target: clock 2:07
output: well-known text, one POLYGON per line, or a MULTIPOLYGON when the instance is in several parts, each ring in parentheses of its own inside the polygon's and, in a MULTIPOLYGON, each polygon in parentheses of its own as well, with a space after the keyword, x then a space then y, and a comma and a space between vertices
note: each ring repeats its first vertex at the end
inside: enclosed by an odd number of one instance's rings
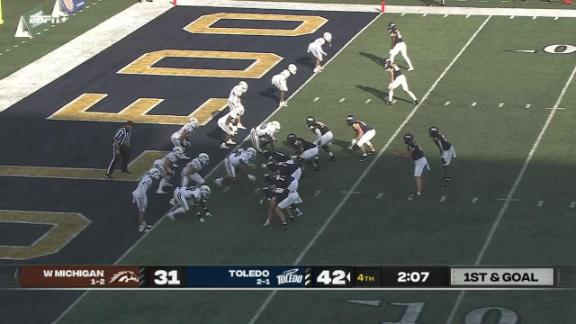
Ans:
POLYGON ((426 282, 431 272, 427 271, 414 271, 410 272, 400 271, 397 274, 397 282, 402 283, 407 283, 411 282, 418 283, 422 283, 426 282))

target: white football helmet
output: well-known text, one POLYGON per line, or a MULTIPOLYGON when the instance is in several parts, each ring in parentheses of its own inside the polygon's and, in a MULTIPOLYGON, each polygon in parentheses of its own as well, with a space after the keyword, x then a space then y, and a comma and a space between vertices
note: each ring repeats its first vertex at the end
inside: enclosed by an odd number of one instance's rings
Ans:
POLYGON ((147 172, 150 177, 157 180, 163 177, 163 176, 160 170, 156 168, 152 168, 147 172))
POLYGON ((174 152, 169 152, 171 153, 168 153, 166 157, 170 162, 175 163, 177 162, 179 158, 178 159, 178 155, 174 152))
POLYGON ((323 39, 329 43, 331 43, 332 38, 332 34, 328 32, 325 32, 323 35, 323 39))
POLYGON ((207 200, 209 197, 211 193, 211 191, 210 187, 206 185, 202 185, 199 189, 203 200, 207 200))
POLYGON ((184 150, 180 147, 174 147, 172 152, 176 155, 177 158, 184 158, 185 154, 184 155, 184 150))
POLYGON ((198 120, 196 118, 192 117, 190 117, 187 124, 191 126, 192 129, 194 129, 198 127, 198 120))
POLYGON ((251 147, 248 147, 244 152, 250 161, 254 160, 256 157, 257 153, 255 149, 251 147))
POLYGON ((280 131, 281 127, 280 123, 277 121, 272 121, 267 124, 273 129, 275 133, 279 131, 280 131))
POLYGON ((297 71, 297 67, 293 64, 290 64, 287 69, 288 69, 289 72, 293 75, 295 75, 297 71))
POLYGON ((242 93, 246 93, 248 89, 248 85, 247 82, 243 81, 240 81, 238 85, 239 85, 242 91, 242 93))
POLYGON ((204 167, 208 165, 210 161, 209 155, 205 153, 200 153, 197 158, 204 167))

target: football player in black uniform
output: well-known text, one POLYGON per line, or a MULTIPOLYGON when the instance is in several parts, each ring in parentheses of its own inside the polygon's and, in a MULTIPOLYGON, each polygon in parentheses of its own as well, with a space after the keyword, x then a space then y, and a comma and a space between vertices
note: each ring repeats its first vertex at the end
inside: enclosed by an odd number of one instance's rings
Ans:
POLYGON ((405 42, 396 24, 392 22, 388 24, 388 31, 390 34, 392 44, 391 45, 391 49, 389 53, 390 55, 391 62, 394 63, 395 56, 399 53, 401 53, 409 67, 408 71, 413 71, 414 69, 412 65, 411 61, 407 54, 407 47, 405 42))
POLYGON ((362 155, 359 161, 363 161, 367 160, 367 154, 373 154, 376 152, 373 145, 370 141, 376 134, 375 130, 364 122, 356 119, 355 115, 348 115, 346 119, 347 125, 352 127, 355 133, 355 138, 351 142, 348 148, 349 150, 353 150, 354 146, 358 146, 362 150, 362 155))
POLYGON ((331 150, 329 146, 332 142, 334 137, 332 131, 323 123, 316 120, 313 116, 309 116, 306 120, 306 124, 311 131, 315 134, 316 138, 314 141, 314 144, 320 146, 325 152, 329 154, 331 160, 334 161, 335 157, 331 150))
POLYGON ((399 68, 396 64, 392 63, 390 59, 386 59, 384 69, 389 72, 390 78, 390 82, 388 88, 389 92, 388 93, 388 105, 393 103, 394 90, 401 86, 404 91, 411 97, 416 106, 419 102, 419 101, 412 91, 409 89, 406 77, 399 68))
POLYGON ((319 153, 318 146, 299 137, 292 133, 286 138, 288 144, 294 149, 296 154, 299 158, 312 166, 313 170, 319 171, 319 164, 318 166, 319 158, 319 153))
POLYGON ((422 180, 421 176, 425 167, 429 170, 430 169, 426 158, 423 151, 420 147, 415 141, 413 135, 407 132, 403 137, 404 142, 407 146, 407 152, 397 151, 395 153, 396 155, 406 157, 412 159, 414 162, 414 174, 416 185, 416 193, 409 196, 410 200, 417 198, 421 196, 422 188, 422 180))
POLYGON ((267 218, 263 226, 271 226, 271 219, 274 213, 279 217, 281 221, 284 229, 287 225, 285 214, 284 211, 286 211, 291 219, 295 218, 294 217, 289 207, 295 204, 301 203, 302 201, 297 192, 292 192, 287 189, 271 186, 264 186, 261 190, 269 202, 269 207, 268 211, 267 218))
POLYGON ((435 144, 438 148, 441 156, 441 163, 443 167, 444 171, 443 182, 444 185, 448 184, 451 180, 451 173, 449 167, 452 159, 456 157, 456 155, 454 147, 451 143, 447 141, 446 137, 441 133, 440 133, 438 128, 434 126, 429 128, 429 134, 435 144))
MULTIPOLYGON (((299 184, 297 179, 290 176, 273 173, 266 172, 263 176, 264 181, 266 182, 268 186, 273 186, 279 188, 287 189, 291 192, 297 192, 299 184)), ((303 213, 299 207, 295 204, 290 206, 291 210, 299 217, 303 216, 303 213)))
POLYGON ((299 163, 290 157, 280 152, 276 152, 276 156, 272 155, 269 157, 268 162, 263 164, 262 167, 269 172, 277 173, 283 176, 289 176, 299 181, 302 174, 302 170, 299 163))

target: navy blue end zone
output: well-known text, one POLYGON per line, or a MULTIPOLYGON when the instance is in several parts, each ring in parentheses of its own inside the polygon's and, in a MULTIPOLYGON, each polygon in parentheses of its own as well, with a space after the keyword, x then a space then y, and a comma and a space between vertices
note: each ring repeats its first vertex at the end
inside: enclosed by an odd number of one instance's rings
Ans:
MULTIPOLYGON (((270 82, 272 76, 282 71, 289 63, 296 63, 299 72, 288 80, 289 95, 312 76, 313 65, 306 52, 308 44, 328 30, 335 36, 333 46, 325 48, 330 58, 378 14, 372 13, 323 12, 202 7, 175 7, 122 40, 40 90, 14 105, 0 115, 0 165, 10 165, 106 168, 111 156, 111 140, 113 132, 120 126, 116 123, 60 121, 46 119, 53 113, 83 93, 107 93, 108 97, 91 109, 91 111, 117 112, 140 97, 161 98, 166 100, 152 110, 151 114, 187 115, 208 98, 226 98, 230 90, 241 79, 150 76, 117 74, 117 71, 147 52, 171 49, 265 52, 275 53, 285 59, 260 79, 247 79, 250 89, 243 99, 246 112, 242 121, 249 129, 258 124, 276 109, 278 100, 270 82), (322 16, 329 21, 315 33, 298 37, 192 34, 182 28, 202 15, 219 12, 265 13, 322 16), (297 62, 310 62, 309 66, 297 62)), ((74 263, 110 264, 115 262, 140 236, 136 231, 136 211, 131 202, 131 192, 137 183, 125 182, 37 178, 0 177, 0 209, 72 212, 80 212, 93 221, 84 231, 58 253, 27 261, 1 260, 0 264, 39 263, 43 264, 74 263)), ((71 303, 79 296, 80 292, 29 292, 3 291, 0 295, 0 311, 3 323, 51 322, 71 303)), ((179 127, 163 125, 137 124, 133 158, 145 150, 171 150, 170 135, 179 127)), ((219 141, 215 118, 207 125, 196 130, 193 135, 191 156, 205 151, 210 154, 213 167, 229 152, 218 148, 219 141)), ((214 60, 195 60, 167 59, 156 66, 193 66, 234 69, 244 69, 246 61, 233 63, 214 60)), ((167 210, 169 197, 155 195, 152 188, 149 195, 148 221, 155 222, 167 210)), ((222 21, 216 27, 231 26, 249 28, 291 28, 291 23, 222 21)), ((237 138, 244 138, 248 131, 242 131, 237 138)))

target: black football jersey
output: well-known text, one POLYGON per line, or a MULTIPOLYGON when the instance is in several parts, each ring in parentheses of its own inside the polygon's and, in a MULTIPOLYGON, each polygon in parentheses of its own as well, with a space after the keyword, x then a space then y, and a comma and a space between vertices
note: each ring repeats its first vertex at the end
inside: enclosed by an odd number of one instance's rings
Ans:
POLYGON ((408 150, 410 150, 410 154, 412 159, 415 160, 417 160, 423 157, 424 157, 424 152, 420 147, 418 144, 414 143, 408 145, 408 150))

